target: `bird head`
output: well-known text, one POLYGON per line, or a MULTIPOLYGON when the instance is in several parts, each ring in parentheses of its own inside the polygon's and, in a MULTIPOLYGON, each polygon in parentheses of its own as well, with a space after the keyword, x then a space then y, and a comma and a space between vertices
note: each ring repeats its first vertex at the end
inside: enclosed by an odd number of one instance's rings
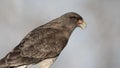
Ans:
POLYGON ((70 12, 65 14, 62 16, 66 18, 63 18, 69 20, 69 23, 72 23, 81 28, 81 29, 85 29, 87 25, 86 23, 80 15, 74 12, 70 12))

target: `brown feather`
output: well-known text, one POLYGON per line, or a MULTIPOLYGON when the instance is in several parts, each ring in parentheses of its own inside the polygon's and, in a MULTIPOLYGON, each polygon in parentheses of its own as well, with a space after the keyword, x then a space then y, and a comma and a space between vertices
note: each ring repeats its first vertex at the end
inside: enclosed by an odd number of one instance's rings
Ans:
POLYGON ((72 32, 75 28, 76 26, 77 28, 76 21, 77 23, 78 19, 82 19, 82 17, 75 13, 71 12, 71 13, 64 14, 64 15, 51 21, 44 25, 40 26, 29 33, 28 34, 20 43, 19 45, 14 48, 11 52, 7 54, 7 56, 0 61, 1 62, 0 64, 0 68, 1 68, 2 64, 5 68, 5 66, 16 66, 25 65, 34 64, 46 59, 51 58, 57 57, 59 55, 66 45, 70 36, 72 32), (77 18, 74 18, 75 17, 77 18), (4 64, 6 65, 3 65, 4 64))

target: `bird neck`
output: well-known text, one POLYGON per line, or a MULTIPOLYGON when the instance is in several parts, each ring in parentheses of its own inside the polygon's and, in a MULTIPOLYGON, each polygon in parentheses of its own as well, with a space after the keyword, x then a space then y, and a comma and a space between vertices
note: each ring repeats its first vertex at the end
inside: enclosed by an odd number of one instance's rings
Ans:
POLYGON ((70 37, 71 34, 76 27, 76 25, 72 24, 68 24, 62 27, 64 29, 62 29, 66 34, 66 36, 70 37))

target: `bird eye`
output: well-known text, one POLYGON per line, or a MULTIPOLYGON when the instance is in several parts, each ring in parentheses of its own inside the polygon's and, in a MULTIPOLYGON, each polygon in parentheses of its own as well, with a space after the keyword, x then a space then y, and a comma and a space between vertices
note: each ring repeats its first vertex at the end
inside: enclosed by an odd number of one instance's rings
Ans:
POLYGON ((78 17, 72 16, 68 18, 75 19, 78 17))

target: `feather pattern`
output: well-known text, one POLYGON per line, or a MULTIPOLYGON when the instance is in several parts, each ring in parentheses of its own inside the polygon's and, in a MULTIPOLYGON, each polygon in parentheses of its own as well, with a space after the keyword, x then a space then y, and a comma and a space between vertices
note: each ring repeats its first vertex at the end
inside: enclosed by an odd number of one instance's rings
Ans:
POLYGON ((25 65, 34 64, 35 64, 50 58, 55 58, 59 55, 66 45, 72 32, 75 28, 76 27, 77 27, 76 23, 80 18, 82 21, 82 17, 77 14, 73 12, 71 12, 66 14, 65 14, 62 16, 51 21, 44 25, 40 26, 33 30, 25 36, 25 38, 21 41, 19 45, 17 46, 2 59, 0 61, 0 68, 10 68, 14 67, 13 68, 25 65))

